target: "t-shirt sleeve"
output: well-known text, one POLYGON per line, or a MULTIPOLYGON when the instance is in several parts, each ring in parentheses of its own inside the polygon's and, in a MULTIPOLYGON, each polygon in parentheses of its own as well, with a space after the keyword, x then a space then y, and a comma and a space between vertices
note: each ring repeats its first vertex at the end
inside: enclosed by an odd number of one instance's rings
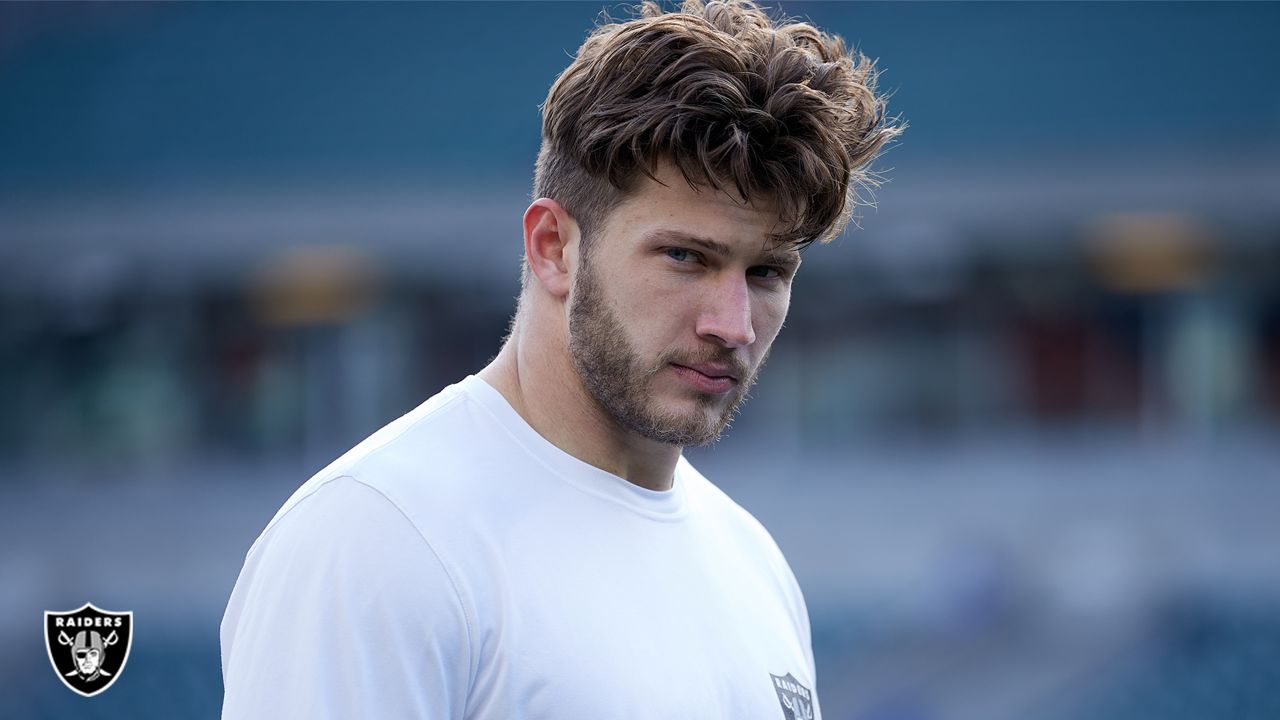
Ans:
POLYGON ((231 597, 221 628, 224 697, 222 720, 293 717, 324 718, 401 718, 462 719, 470 674, 471 654, 467 612, 446 568, 416 527, 379 491, 347 476, 327 481, 273 522, 250 552, 231 597))

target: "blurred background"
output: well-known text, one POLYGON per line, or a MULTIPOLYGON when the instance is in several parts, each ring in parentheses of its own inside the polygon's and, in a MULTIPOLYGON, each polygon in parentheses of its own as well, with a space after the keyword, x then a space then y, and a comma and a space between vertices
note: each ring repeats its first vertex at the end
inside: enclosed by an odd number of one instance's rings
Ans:
MULTIPOLYGON (((753 401, 722 443, 688 453, 697 465, 770 528, 794 567, 810 604, 825 718, 869 720, 1280 718, 1280 44, 1280 3, 801 3, 782 5, 879 58, 882 85, 910 129, 876 166, 889 178, 853 232, 810 251, 794 290, 792 311, 753 401)), ((518 290, 520 228, 539 138, 538 105, 605 5, 581 3, 0 4, 0 533, 0 716, 7 718, 216 718, 222 701, 217 625, 248 547, 291 490, 359 439, 485 363, 497 350, 518 290), (86 603, 135 613, 136 633, 127 671, 107 693, 87 701, 52 676, 42 643, 42 613, 86 603)))

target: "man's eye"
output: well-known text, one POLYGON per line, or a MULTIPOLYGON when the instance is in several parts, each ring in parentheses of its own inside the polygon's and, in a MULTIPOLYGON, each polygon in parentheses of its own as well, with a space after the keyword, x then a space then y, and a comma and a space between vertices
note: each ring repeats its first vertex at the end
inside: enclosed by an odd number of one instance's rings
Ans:
POLYGON ((778 279, 786 276, 781 268, 774 266, 755 266, 748 270, 749 274, 767 279, 778 279))
POLYGON ((679 262, 686 262, 696 260, 696 254, 689 250, 680 248, 668 248, 666 251, 667 256, 679 262))

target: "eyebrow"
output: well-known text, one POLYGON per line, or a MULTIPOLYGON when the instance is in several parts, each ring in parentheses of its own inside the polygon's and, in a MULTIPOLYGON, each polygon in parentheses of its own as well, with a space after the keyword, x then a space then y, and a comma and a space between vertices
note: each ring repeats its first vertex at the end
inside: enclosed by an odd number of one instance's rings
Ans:
MULTIPOLYGON (((669 242, 691 244, 720 255, 728 256, 733 254, 733 250, 728 244, 712 239, 679 231, 667 229, 656 229, 645 234, 644 239, 650 242, 669 242)), ((770 261, 796 266, 800 265, 801 255, 797 250, 792 249, 788 251, 779 252, 775 250, 769 253, 770 261)))
POLYGON ((726 244, 716 240, 669 229, 658 229, 649 232, 644 236, 645 240, 652 242, 671 242, 697 245, 714 253, 725 255, 732 255, 732 249, 726 244))

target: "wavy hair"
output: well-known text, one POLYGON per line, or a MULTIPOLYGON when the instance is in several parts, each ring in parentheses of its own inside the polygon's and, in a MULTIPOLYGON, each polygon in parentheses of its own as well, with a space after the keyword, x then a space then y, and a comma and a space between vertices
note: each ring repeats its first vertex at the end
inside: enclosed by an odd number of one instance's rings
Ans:
POLYGON ((776 203, 783 228, 773 239, 802 248, 815 241, 827 242, 843 230, 860 198, 859 189, 873 189, 879 182, 867 166, 887 142, 903 130, 886 116, 886 98, 877 93, 875 63, 846 47, 842 39, 801 22, 774 21, 751 0, 686 1, 678 11, 666 13, 655 2, 643 2, 635 19, 599 25, 586 39, 572 63, 557 77, 543 105, 542 143, 536 167, 534 194, 557 200, 580 223, 585 241, 642 175, 654 179, 659 159, 671 160, 691 187, 708 186, 746 201, 762 196, 776 203))

